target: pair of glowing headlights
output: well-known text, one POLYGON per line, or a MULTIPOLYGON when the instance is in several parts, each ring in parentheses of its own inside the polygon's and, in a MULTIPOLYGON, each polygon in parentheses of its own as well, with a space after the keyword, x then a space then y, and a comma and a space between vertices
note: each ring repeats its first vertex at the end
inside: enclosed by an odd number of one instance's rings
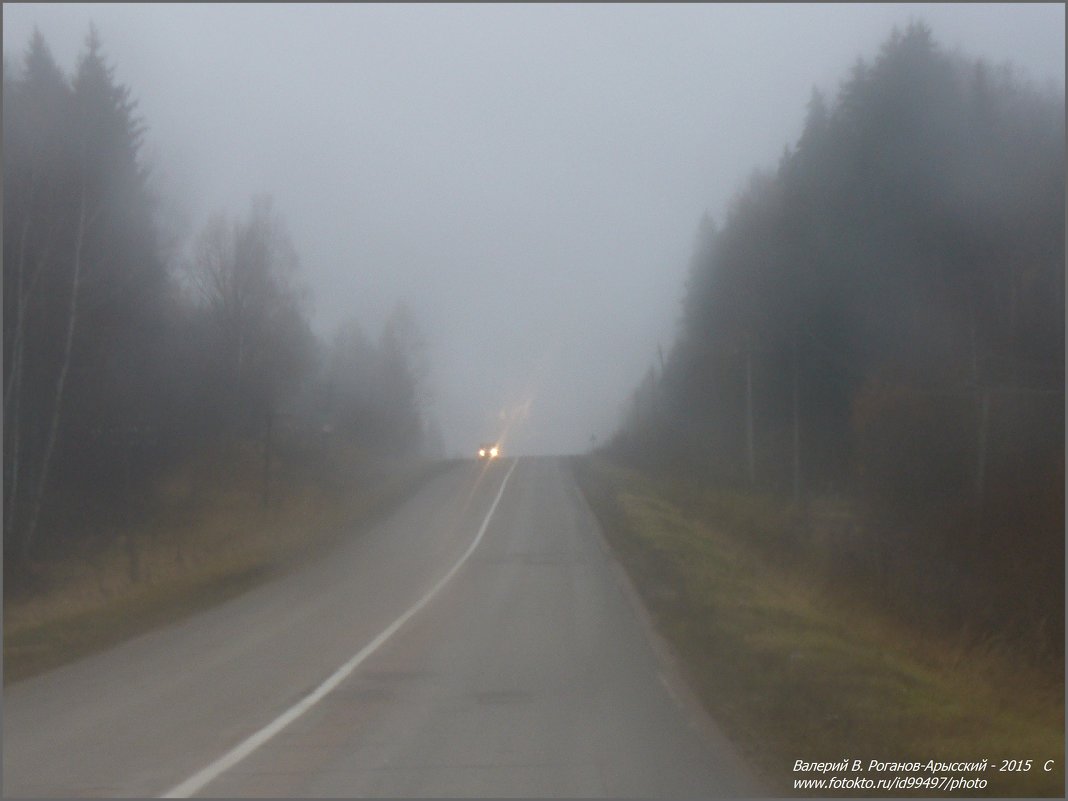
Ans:
POLYGON ((493 446, 488 449, 484 448, 480 448, 478 453, 480 458, 486 458, 488 454, 488 458, 496 458, 499 454, 499 450, 498 446, 493 446))

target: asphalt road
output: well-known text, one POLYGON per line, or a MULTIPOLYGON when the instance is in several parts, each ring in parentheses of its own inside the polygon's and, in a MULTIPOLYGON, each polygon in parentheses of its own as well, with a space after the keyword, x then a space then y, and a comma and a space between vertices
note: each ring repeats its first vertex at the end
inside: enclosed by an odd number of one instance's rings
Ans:
POLYGON ((534 458, 483 465, 461 463, 437 476, 385 522, 347 540, 328 556, 197 616, 4 690, 3 791, 5 796, 158 796, 168 793, 213 796, 371 796, 682 797, 735 796, 759 792, 745 768, 687 693, 603 541, 564 461, 534 458))

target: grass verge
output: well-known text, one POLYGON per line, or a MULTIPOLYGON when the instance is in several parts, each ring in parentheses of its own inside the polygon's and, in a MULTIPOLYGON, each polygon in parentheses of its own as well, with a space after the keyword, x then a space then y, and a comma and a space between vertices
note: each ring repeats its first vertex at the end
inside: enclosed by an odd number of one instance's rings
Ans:
POLYGON ((753 547, 752 537, 785 525, 782 510, 744 497, 732 504, 721 492, 703 500, 690 488, 650 477, 599 458, 578 458, 574 463, 576 476, 605 533, 665 637, 673 644, 705 706, 765 780, 772 794, 787 796, 975 796, 1064 797, 1064 680, 1036 670, 1007 653, 921 632, 862 602, 850 603, 841 586, 831 593, 804 568, 783 559, 769 560, 762 547, 753 547), (833 776, 879 780, 907 776, 983 779, 987 784, 950 793, 929 789, 798 789, 793 781, 833 776), (979 762, 986 759, 991 767, 984 772, 868 771, 870 762, 979 762), (863 771, 794 772, 795 762, 838 762, 862 760, 863 771), (1000 771, 1003 760, 1029 760, 1030 771, 1000 771), (710 506, 734 514, 716 514, 717 524, 709 524, 710 506), (1054 760, 1049 773, 1042 768, 1047 760, 1054 760))
POLYGON ((399 506, 448 463, 442 462, 408 468, 338 491, 322 492, 295 482, 286 487, 286 499, 267 511, 259 507, 256 494, 232 485, 199 502, 194 512, 158 518, 148 530, 132 531, 103 551, 40 565, 40 588, 20 597, 4 597, 3 676, 4 685, 30 677, 216 605, 329 550, 342 537, 361 531, 399 506), (131 554, 136 554, 137 571, 131 571, 131 554))

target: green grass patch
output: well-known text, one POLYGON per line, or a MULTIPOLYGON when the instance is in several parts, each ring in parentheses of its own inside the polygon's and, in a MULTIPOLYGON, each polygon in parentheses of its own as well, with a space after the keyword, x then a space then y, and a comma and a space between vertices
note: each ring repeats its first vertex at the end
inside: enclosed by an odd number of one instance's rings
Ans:
MULTIPOLYGON (((661 630, 682 658, 694 686, 710 712, 777 795, 908 796, 908 791, 794 790, 794 778, 819 778, 814 774, 793 774, 794 763, 852 759, 890 761, 991 761, 986 788, 955 792, 951 795, 1064 797, 1064 678, 1043 673, 1010 652, 957 638, 944 638, 909 625, 840 588, 833 591, 801 561, 791 562, 789 554, 790 511, 772 499, 701 490, 645 475, 598 458, 580 458, 575 461, 575 476, 661 630), (1034 759, 1030 772, 998 773, 1002 759, 1034 759), (1042 771, 1043 762, 1055 759, 1053 772, 1042 771)), ((861 774, 868 778, 887 778, 893 774, 861 774)), ((922 789, 914 795, 938 795, 922 789)))
POLYGON ((278 502, 263 510, 258 492, 237 480, 215 484, 214 491, 160 506, 157 515, 104 547, 34 565, 37 578, 31 590, 14 595, 5 580, 3 643, 4 685, 44 672, 229 599, 328 551, 341 537, 354 536, 396 508, 448 463, 420 465, 334 486, 328 491, 290 476, 280 479, 278 502))

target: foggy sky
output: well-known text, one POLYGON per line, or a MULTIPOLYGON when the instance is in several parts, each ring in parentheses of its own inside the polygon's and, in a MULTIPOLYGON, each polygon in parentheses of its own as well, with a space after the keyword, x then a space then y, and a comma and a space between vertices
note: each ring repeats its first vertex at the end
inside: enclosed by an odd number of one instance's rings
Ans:
POLYGON ((3 4, 4 60, 19 61, 36 24, 63 70, 71 72, 92 20, 119 81, 129 86, 148 127, 144 153, 177 232, 192 238, 212 211, 244 214, 254 193, 270 193, 287 222, 311 289, 316 331, 326 336, 338 321, 353 314, 373 337, 398 299, 410 304, 430 342, 432 407, 451 453, 469 454, 477 442, 499 435, 501 413, 529 404, 529 416, 508 433, 511 453, 573 453, 610 434, 633 387, 673 337, 697 223, 705 211, 722 221, 729 200, 755 168, 772 168, 798 137, 813 86, 833 96, 858 56, 870 61, 894 26, 925 20, 939 45, 998 64, 1009 60, 1039 84, 1064 89, 1064 5, 483 5, 85 5, 3 4))

